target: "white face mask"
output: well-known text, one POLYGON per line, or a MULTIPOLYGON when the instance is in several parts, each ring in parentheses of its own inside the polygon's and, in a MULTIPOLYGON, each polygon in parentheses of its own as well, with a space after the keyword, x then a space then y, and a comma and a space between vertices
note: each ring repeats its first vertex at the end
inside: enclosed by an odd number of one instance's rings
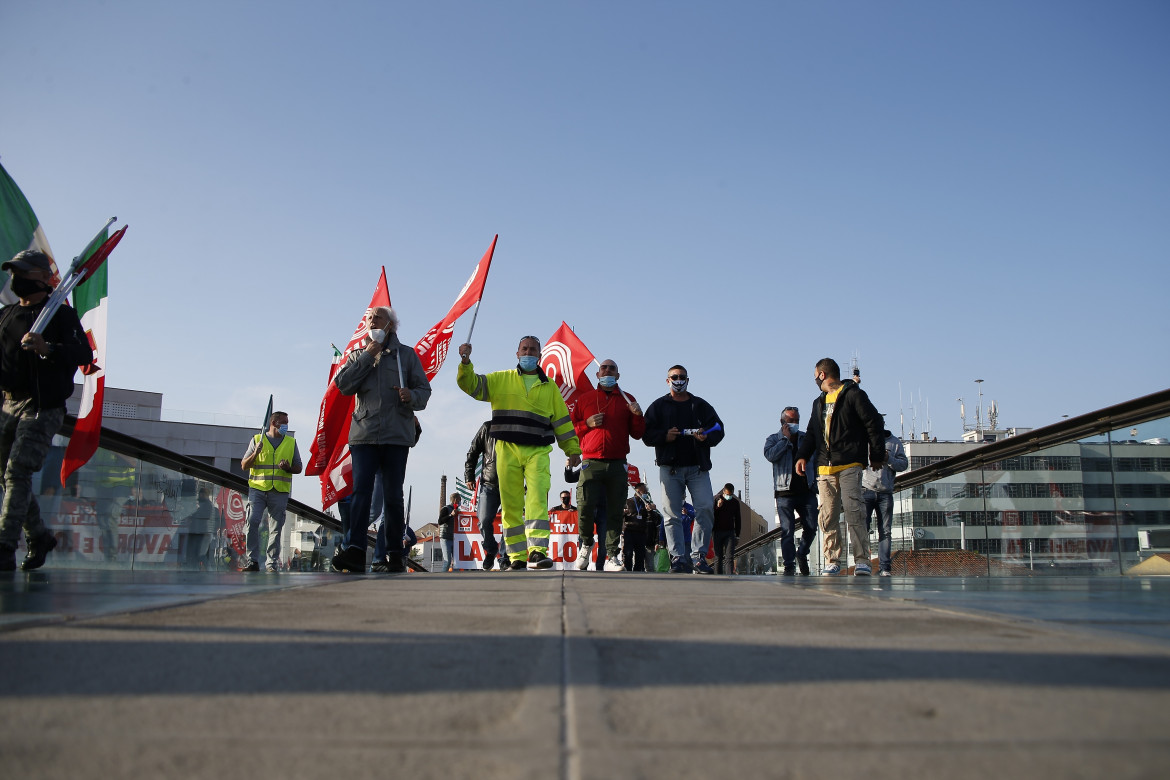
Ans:
POLYGON ((369 332, 369 337, 375 342, 380 344, 384 343, 387 336, 387 331, 380 329, 371 329, 369 332))

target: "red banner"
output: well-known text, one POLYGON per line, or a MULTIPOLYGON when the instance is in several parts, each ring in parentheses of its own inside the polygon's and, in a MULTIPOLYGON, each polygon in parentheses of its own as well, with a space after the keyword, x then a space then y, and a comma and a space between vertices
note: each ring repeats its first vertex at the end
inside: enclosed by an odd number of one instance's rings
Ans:
POLYGON ((446 316, 432 327, 414 347, 421 361, 428 380, 433 380, 443 365, 449 349, 455 321, 481 299, 498 237, 498 233, 494 238, 489 248, 479 262, 446 316))
POLYGON ((634 465, 627 463, 626 467, 627 471, 627 481, 630 486, 634 486, 642 481, 640 475, 639 469, 634 465))
POLYGON ((594 389, 586 371, 595 357, 566 323, 563 323, 544 345, 541 355, 541 368, 550 379, 556 383, 571 412, 575 405, 578 397, 584 391, 594 389))

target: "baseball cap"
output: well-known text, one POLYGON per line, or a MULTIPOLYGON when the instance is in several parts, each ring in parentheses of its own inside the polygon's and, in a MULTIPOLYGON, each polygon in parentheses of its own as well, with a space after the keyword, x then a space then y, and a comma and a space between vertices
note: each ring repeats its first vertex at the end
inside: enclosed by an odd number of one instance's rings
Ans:
POLYGON ((11 260, 4 262, 0 269, 7 271, 14 268, 24 271, 41 271, 52 273, 53 269, 49 256, 39 250, 24 250, 14 256, 11 260))

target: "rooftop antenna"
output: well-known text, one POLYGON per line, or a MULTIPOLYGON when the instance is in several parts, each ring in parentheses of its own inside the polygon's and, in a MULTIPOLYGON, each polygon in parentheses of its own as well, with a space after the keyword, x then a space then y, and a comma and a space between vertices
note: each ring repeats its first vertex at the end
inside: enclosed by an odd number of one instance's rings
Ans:
POLYGON ((899 410, 900 432, 900 436, 904 441, 905 437, 904 416, 902 398, 902 387, 901 382, 898 383, 899 393, 899 410))
POLYGON ((960 413, 962 425, 962 431, 966 432, 967 428, 965 412, 965 405, 964 400, 961 396, 955 400, 960 404, 960 413))
POLYGON ((991 430, 997 430, 998 412, 997 402, 993 400, 989 403, 988 416, 989 425, 991 430))
POLYGON ((851 375, 854 382, 858 385, 860 385, 859 359, 859 352, 855 350, 851 359, 851 375))
POLYGON ((983 378, 974 380, 977 385, 978 393, 978 403, 976 413, 976 419, 977 431, 981 434, 983 430, 982 403, 982 392, 981 385, 984 381, 983 378))
POLYGON ((745 455, 743 458, 744 470, 743 493, 743 502, 750 507, 750 478, 751 468, 749 458, 745 455))

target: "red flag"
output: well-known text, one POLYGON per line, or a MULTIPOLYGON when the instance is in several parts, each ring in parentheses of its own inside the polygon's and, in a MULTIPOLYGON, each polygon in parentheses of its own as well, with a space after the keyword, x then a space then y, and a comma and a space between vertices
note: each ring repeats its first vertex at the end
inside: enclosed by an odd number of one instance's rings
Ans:
POLYGON ((630 486, 636 486, 641 480, 639 469, 634 465, 627 463, 626 467, 627 469, 627 481, 630 486))
POLYGON ((488 250, 481 259, 446 316, 432 327, 414 347, 421 361, 428 381, 433 380, 445 361, 451 340, 455 321, 481 299, 498 237, 498 233, 494 238, 488 250))
MULTIPOLYGON (((341 395, 333 383, 333 378, 350 352, 359 347, 367 332, 364 318, 359 321, 342 355, 335 357, 330 367, 328 384, 321 404, 316 433, 311 445, 305 472, 308 476, 320 475, 321 479, 323 508, 327 508, 350 492, 351 484, 349 479, 343 479, 340 485, 335 485, 330 476, 334 471, 348 475, 348 469, 337 470, 337 466, 344 460, 348 467, 348 432, 354 406, 354 397, 341 395)), ((391 306, 384 266, 369 307, 391 306)))
POLYGON ((238 492, 227 488, 220 488, 216 496, 215 503, 225 524, 225 531, 228 542, 240 557, 246 556, 246 530, 245 523, 247 502, 244 496, 238 492))
POLYGON ((557 384, 571 412, 575 405, 578 397, 583 391, 593 389, 593 385, 587 374, 587 369, 595 357, 565 322, 548 340, 544 346, 541 355, 541 368, 549 378, 557 384))

